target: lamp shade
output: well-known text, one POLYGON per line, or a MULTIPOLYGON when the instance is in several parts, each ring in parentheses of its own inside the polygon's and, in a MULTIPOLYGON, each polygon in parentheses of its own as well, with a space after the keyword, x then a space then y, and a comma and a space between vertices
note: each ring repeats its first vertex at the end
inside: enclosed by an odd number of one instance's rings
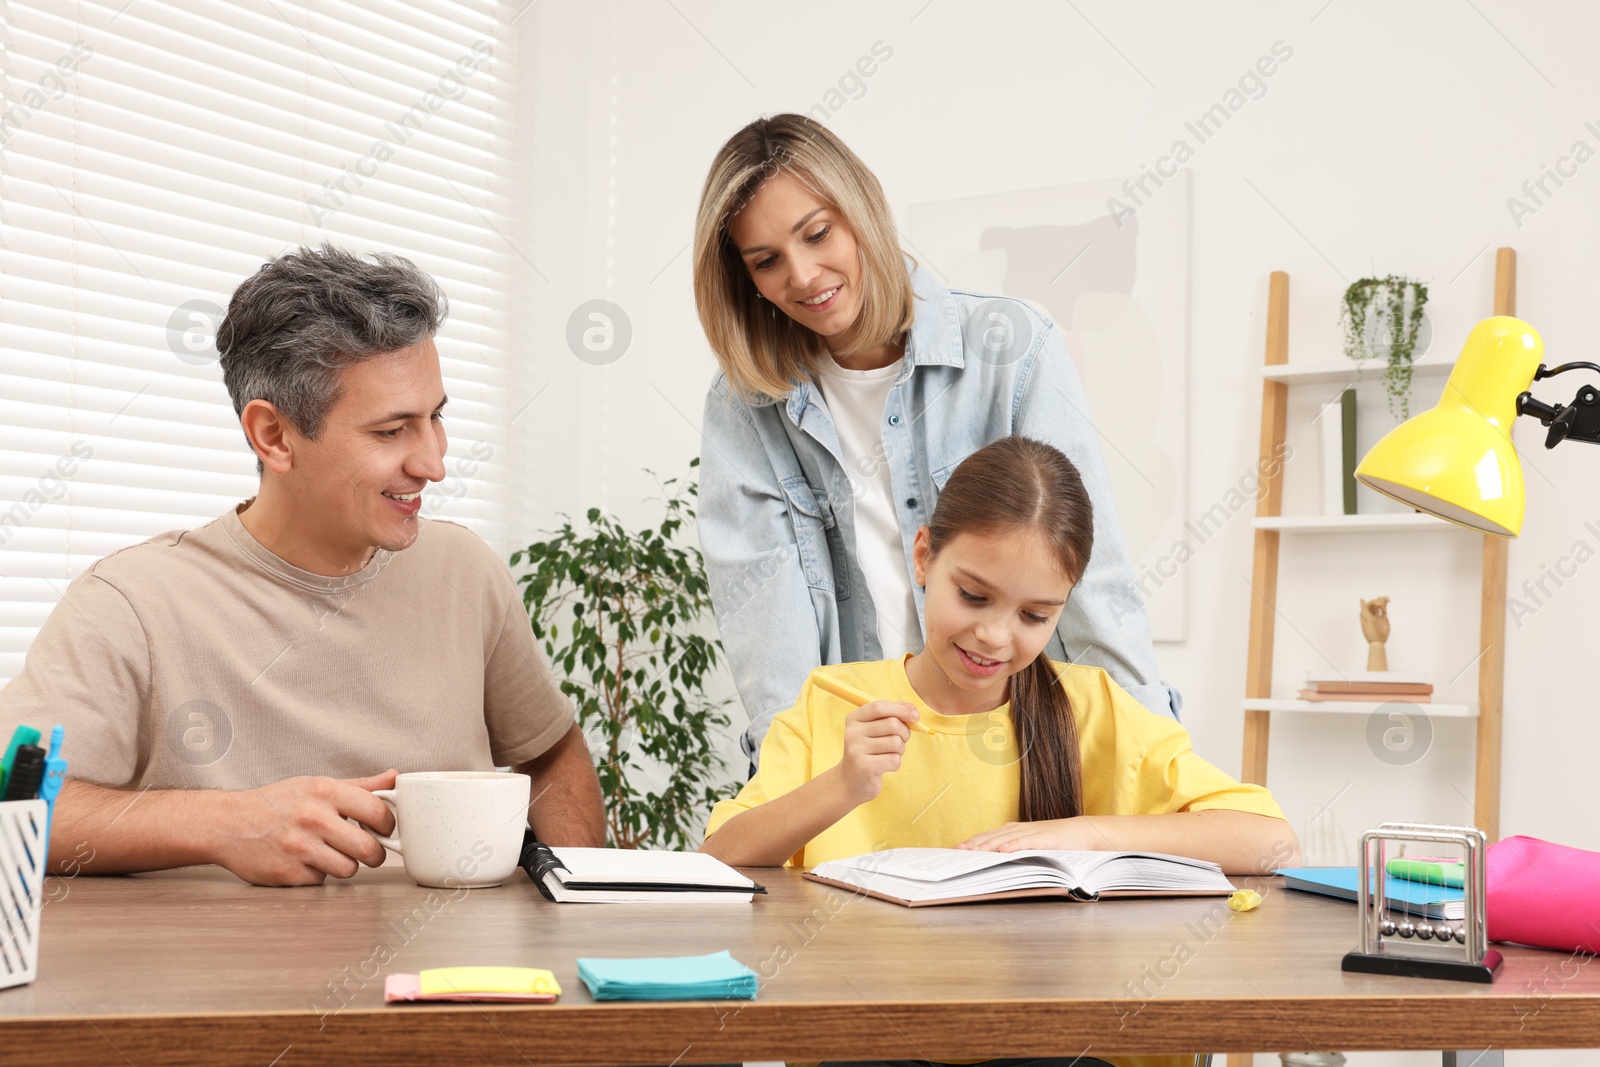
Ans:
POLYGON ((1354 475, 1362 483, 1406 505, 1478 531, 1508 537, 1517 537, 1523 520, 1525 492, 1521 466, 1511 439, 1518 396, 1530 387, 1543 355, 1542 338, 1528 323, 1509 316, 1496 316, 1479 322, 1468 336, 1437 406, 1398 425, 1378 442, 1359 464, 1354 475))

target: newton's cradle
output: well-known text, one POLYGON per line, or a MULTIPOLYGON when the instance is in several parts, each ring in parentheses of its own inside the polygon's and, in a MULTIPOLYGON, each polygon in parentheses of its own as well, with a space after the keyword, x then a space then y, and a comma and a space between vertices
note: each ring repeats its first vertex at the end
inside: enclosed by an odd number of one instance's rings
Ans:
POLYGON ((1343 957, 1342 970, 1491 983, 1503 960, 1500 951, 1488 947, 1486 928, 1486 835, 1475 827, 1389 822, 1362 834, 1359 845, 1361 859, 1358 883, 1359 947, 1343 957), (1455 927, 1446 922, 1414 922, 1409 916, 1397 920, 1386 914, 1385 902, 1389 899, 1386 848, 1392 842, 1443 844, 1461 847, 1465 856, 1464 899, 1464 923, 1455 927))

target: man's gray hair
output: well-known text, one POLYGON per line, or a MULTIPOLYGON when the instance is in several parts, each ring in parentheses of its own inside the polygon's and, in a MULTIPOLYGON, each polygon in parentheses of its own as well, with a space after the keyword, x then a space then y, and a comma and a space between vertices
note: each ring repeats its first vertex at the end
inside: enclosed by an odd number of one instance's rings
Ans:
POLYGON ((341 396, 340 369, 376 356, 414 345, 434 335, 448 313, 448 301, 433 279, 404 257, 375 252, 369 261, 325 243, 319 251, 304 247, 270 261, 235 290, 216 337, 225 382, 237 414, 256 398, 269 402, 307 438, 317 438, 328 410, 341 396))

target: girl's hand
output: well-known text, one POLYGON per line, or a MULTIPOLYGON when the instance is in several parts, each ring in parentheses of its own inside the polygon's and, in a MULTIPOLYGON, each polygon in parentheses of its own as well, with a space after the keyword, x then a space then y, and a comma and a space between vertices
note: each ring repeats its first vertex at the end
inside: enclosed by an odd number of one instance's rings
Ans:
POLYGON ((858 804, 875 799, 881 792, 883 775, 899 769, 910 731, 909 724, 916 721, 919 715, 915 707, 908 703, 887 701, 872 701, 852 711, 846 719, 843 757, 839 766, 839 772, 849 797, 858 804))
POLYGON ((975 835, 955 847, 963 849, 1005 852, 1033 849, 1087 851, 1108 847, 1087 818, 1079 817, 1069 819, 1007 823, 996 829, 975 835))

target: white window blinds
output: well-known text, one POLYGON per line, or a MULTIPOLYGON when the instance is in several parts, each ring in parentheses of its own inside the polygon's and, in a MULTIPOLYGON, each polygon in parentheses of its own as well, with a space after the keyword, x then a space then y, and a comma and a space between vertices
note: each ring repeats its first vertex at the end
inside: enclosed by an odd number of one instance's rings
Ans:
POLYGON ((254 464, 221 381, 211 337, 232 289, 267 259, 302 244, 400 252, 435 276, 451 300, 451 316, 439 339, 447 394, 448 478, 425 495, 425 515, 462 521, 505 552, 510 491, 505 378, 512 271, 509 14, 492 0, 276 1, 248 5, 206 0, 0 0, 0 494, 0 685, 19 672, 27 646, 70 580, 107 553, 162 531, 197 526, 218 516, 256 490, 254 464))

